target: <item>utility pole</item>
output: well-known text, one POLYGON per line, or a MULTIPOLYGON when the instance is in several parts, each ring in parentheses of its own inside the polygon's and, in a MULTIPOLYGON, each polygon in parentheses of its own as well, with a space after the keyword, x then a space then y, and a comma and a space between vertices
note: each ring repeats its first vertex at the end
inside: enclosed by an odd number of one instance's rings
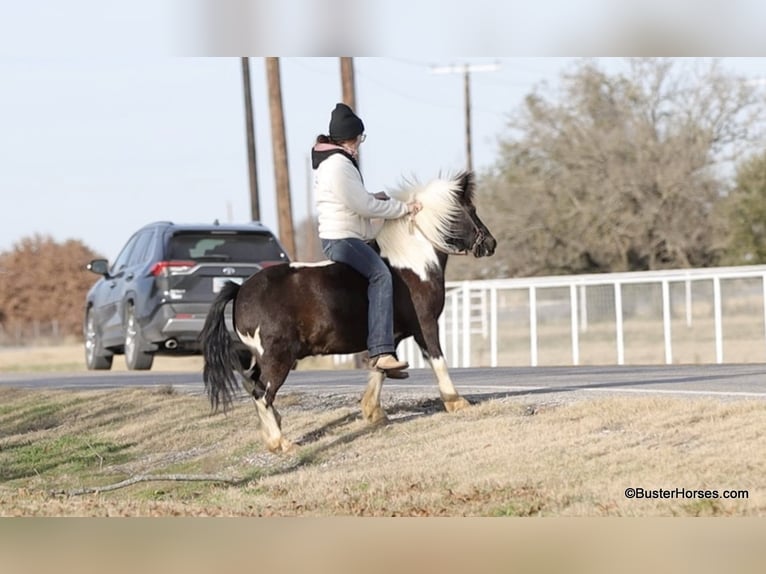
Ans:
POLYGON ((291 258, 296 257, 295 239, 293 226, 286 143, 283 108, 282 103, 279 58, 270 57, 265 58, 268 88, 269 105, 271 122, 273 155, 277 202, 278 219, 280 240, 291 258))
POLYGON ((249 58, 243 57, 241 58, 245 108, 245 114, 247 141, 247 149, 251 213, 251 219, 254 221, 260 221, 258 184, 257 180, 256 149, 254 129, 254 122, 251 91, 251 87, 249 63, 249 58))
POLYGON ((307 221, 306 228, 307 232, 306 239, 306 254, 303 258, 307 261, 315 261, 322 252, 318 240, 318 232, 317 223, 314 206, 313 187, 313 176, 311 159, 309 155, 306 158, 306 181, 307 221))
MULTIPOLYGON (((355 86, 353 57, 340 57, 342 92, 342 101, 351 108, 355 113, 357 112, 355 86)), ((355 368, 359 369, 363 367, 364 363, 363 358, 363 353, 356 353, 353 358, 355 368)), ((358 149, 356 161, 361 172, 361 165, 360 152, 358 149)))
POLYGON ((349 57, 340 57, 342 88, 342 101, 356 112, 355 82, 353 58, 349 57))
MULTIPOLYGON (((340 57, 342 93, 342 101, 357 113, 356 102, 354 68, 353 57, 340 57)), ((361 167, 360 154, 358 151, 357 156, 357 164, 361 167)))
POLYGON ((462 73, 464 80, 465 127, 466 165, 466 169, 471 172, 473 171, 471 125, 471 106, 470 83, 470 74, 473 72, 484 72, 495 71, 499 69, 499 64, 493 64, 471 65, 465 64, 464 65, 436 67, 431 67, 431 73, 436 74, 447 74, 462 73))

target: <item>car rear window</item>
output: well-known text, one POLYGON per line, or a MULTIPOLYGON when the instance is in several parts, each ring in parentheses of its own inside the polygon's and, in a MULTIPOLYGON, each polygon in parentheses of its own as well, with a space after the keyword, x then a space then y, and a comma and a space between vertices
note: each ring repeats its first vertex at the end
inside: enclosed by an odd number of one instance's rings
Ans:
POLYGON ((232 261, 250 263, 258 263, 264 261, 277 261, 283 259, 283 253, 273 235, 266 233, 234 233, 230 234, 216 233, 193 233, 185 232, 172 235, 169 251, 169 258, 174 260, 217 261, 232 261))

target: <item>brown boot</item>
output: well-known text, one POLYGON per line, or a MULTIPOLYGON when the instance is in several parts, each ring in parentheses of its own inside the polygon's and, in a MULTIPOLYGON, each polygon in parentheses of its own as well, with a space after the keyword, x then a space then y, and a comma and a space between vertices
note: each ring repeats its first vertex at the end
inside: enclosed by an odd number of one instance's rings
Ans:
POLYGON ((375 356, 371 361, 371 366, 372 368, 384 371, 396 371, 408 368, 409 364, 406 362, 397 360, 391 353, 375 356))

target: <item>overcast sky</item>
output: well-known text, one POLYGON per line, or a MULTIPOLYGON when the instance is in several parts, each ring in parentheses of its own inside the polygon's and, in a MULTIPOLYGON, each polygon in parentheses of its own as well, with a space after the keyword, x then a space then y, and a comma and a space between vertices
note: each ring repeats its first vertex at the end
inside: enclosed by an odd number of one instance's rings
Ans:
MULTIPOLYGON (((248 221, 250 215, 241 67, 235 48, 228 57, 172 57, 160 28, 146 26, 149 17, 127 15, 103 4, 78 1, 75 6, 93 5, 92 13, 111 18, 112 27, 62 26, 72 8, 35 12, 29 3, 16 3, 0 10, 0 76, 0 251, 9 250, 18 239, 37 233, 52 235, 56 240, 75 238, 112 260, 135 229, 151 221, 168 219, 180 222, 248 221), (134 49, 114 49, 113 41, 125 42, 134 49), (33 21, 37 35, 32 42, 26 32, 33 21), (105 44, 104 51, 82 38, 105 44), (144 36, 135 32, 142 23, 144 36)), ((498 138, 505 134, 508 114, 518 109, 524 96, 541 82, 555 83, 574 57, 506 58, 458 56, 455 47, 466 46, 464 53, 491 52, 469 48, 497 46, 496 29, 488 11, 471 29, 473 45, 456 36, 462 23, 457 15, 436 31, 431 30, 414 46, 412 22, 396 26, 392 3, 378 3, 376 16, 391 25, 368 35, 379 53, 430 54, 355 59, 358 112, 365 122, 368 138, 362 147, 362 166, 368 190, 375 191, 398 185, 405 176, 427 179, 465 166, 463 80, 460 74, 433 75, 432 66, 498 63, 497 71, 477 72, 471 76, 474 167, 480 172, 496 162, 498 138)), ((326 132, 332 107, 342 98, 338 58, 280 58, 294 219, 296 225, 308 215, 309 151, 317 133, 326 132)), ((262 222, 277 231, 264 58, 251 59, 262 222)), ((521 9, 512 15, 505 4, 495 16, 509 19, 505 30, 514 30, 515 53, 546 53, 546 46, 533 32, 545 22, 521 9), (526 15, 529 26, 521 27, 519 17, 526 15)), ((766 76, 766 59, 724 58, 724 67, 753 78, 766 76)), ((583 38, 583 29, 565 25, 578 15, 563 4, 549 23, 563 38, 583 38)), ((606 70, 616 70, 625 64, 619 59, 598 59, 606 70)), ((235 29, 235 17, 220 27, 228 33, 235 29)), ((226 52, 206 46, 203 53, 226 52)), ((366 23, 370 13, 351 22, 366 23)), ((315 24, 320 23, 324 13, 317 12, 315 24)), ((138 0, 140 7, 157 5, 138 0)))

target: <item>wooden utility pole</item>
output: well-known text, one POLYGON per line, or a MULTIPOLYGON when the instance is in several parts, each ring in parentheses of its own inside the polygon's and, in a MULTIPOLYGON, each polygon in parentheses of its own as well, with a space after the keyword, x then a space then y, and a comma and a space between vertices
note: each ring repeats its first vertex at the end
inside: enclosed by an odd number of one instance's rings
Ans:
MULTIPOLYGON (((342 93, 342 101, 352 109, 355 113, 357 112, 356 103, 354 65, 352 57, 340 57, 342 93)), ((361 170, 360 149, 357 153, 357 163, 361 170)))
POLYGON ((340 57, 342 88, 342 101, 356 112, 355 82, 353 58, 349 57, 340 57))
POLYGON ((471 126, 471 114, 470 85, 470 76, 467 66, 464 71, 464 90, 465 112, 465 130, 466 152, 466 168, 468 172, 473 172, 472 149, 471 126))
POLYGON ((266 59, 266 67, 271 125, 274 168, 276 189, 279 232, 280 240, 291 258, 296 257, 295 241, 292 215, 284 118, 282 102, 279 58, 270 57, 266 59))
POLYGON ((257 178, 256 149, 254 129, 254 122, 251 91, 251 86, 249 64, 249 60, 246 56, 241 58, 244 95, 245 116, 246 126, 248 167, 251 210, 251 219, 254 221, 260 221, 259 198, 257 178))
POLYGON ((467 65, 457 66, 431 67, 431 73, 438 74, 447 74, 462 73, 464 78, 465 127, 466 167, 467 171, 473 171, 472 147, 471 126, 471 105, 470 82, 470 72, 477 72, 495 71, 500 68, 497 64, 490 64, 486 65, 467 65))

